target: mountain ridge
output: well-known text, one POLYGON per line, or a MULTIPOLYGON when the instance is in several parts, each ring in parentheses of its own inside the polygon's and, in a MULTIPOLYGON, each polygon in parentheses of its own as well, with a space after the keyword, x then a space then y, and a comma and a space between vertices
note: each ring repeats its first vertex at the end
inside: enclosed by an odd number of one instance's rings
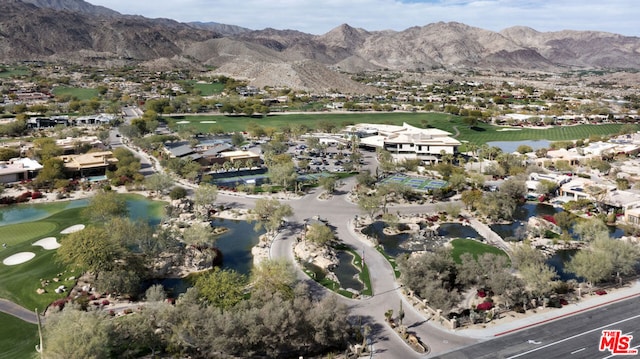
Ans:
POLYGON ((124 15, 97 7, 80 0, 7 0, 0 16, 0 61, 28 60, 84 62, 88 59, 100 65, 115 65, 133 62, 149 67, 159 64, 198 68, 213 66, 232 76, 246 77, 257 84, 276 85, 294 84, 308 90, 330 90, 332 82, 357 90, 362 90, 359 84, 347 82, 345 74, 385 69, 397 71, 458 70, 529 71, 559 72, 578 69, 640 69, 640 38, 604 32, 567 30, 551 32, 542 32, 523 26, 515 26, 496 32, 456 22, 438 22, 397 31, 389 30, 371 31, 342 24, 322 35, 313 35, 294 30, 278 30, 274 29, 252 30, 232 25, 213 23, 182 23, 168 19, 150 19, 140 16, 124 15), (323 73, 321 78, 314 73, 323 73))

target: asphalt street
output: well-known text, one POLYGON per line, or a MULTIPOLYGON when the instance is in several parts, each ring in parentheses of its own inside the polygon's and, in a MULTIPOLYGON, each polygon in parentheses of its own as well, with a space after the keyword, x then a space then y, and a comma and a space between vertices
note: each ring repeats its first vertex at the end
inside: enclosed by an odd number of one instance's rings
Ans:
POLYGON ((640 297, 636 297, 579 313, 562 320, 558 320, 495 338, 491 340, 442 355, 436 357, 442 359, 464 359, 469 358, 480 359, 484 358, 525 359, 543 358, 548 359, 562 359, 566 358, 577 359, 602 359, 611 357, 611 352, 599 350, 600 338, 603 330, 621 330, 623 334, 629 334, 639 338, 631 340, 631 348, 640 348, 640 297))

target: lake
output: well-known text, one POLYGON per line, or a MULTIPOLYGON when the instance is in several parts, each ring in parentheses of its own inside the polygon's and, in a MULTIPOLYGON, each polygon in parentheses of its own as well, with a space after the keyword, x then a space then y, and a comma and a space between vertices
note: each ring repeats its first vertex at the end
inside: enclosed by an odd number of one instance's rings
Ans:
POLYGON ((242 221, 222 219, 216 219, 211 223, 217 227, 225 227, 230 230, 218 236, 214 246, 219 248, 223 255, 223 261, 222 268, 234 270, 242 274, 249 274, 253 266, 253 258, 251 250, 259 241, 259 236, 266 232, 262 230, 257 233, 254 229, 254 224, 246 221, 242 221))
POLYGON ((549 148, 552 142, 548 140, 523 140, 521 141, 495 141, 487 142, 488 146, 500 148, 503 152, 507 153, 511 153, 515 152, 517 148, 521 145, 526 145, 531 147, 534 151, 541 148, 549 148))
MULTIPOLYGON (((16 204, 3 207, 0 207, 0 226, 36 221, 44 219, 55 213, 74 208, 80 208, 85 207, 89 204, 89 199, 80 199, 76 200, 62 201, 49 203, 27 204, 16 204)), ((130 219, 134 220, 145 220, 151 225, 156 225, 160 223, 163 215, 163 208, 167 202, 149 200, 143 196, 130 194, 125 194, 125 200, 130 219)))

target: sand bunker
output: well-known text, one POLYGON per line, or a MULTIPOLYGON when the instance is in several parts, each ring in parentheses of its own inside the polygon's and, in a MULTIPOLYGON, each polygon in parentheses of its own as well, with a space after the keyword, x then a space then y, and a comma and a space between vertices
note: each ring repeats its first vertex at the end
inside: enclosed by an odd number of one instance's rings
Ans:
POLYGON ((3 264, 10 266, 11 265, 15 265, 23 263, 28 261, 35 257, 35 253, 31 252, 20 252, 10 256, 3 260, 3 264))
POLYGON ((500 132, 511 131, 521 131, 521 129, 511 128, 505 128, 501 129, 496 130, 500 132))
POLYGON ((72 233, 77 232, 84 229, 86 225, 82 224, 77 224, 79 225, 74 225, 65 229, 59 233, 64 234, 68 234, 72 233))
POLYGON ((187 124, 191 122, 188 121, 180 121, 176 122, 176 124, 187 124))
POLYGON ((61 246, 57 241, 55 237, 49 237, 38 240, 37 242, 33 243, 34 246, 40 246, 45 249, 47 250, 51 250, 59 248, 61 246))
POLYGON ((208 124, 214 124, 218 122, 216 121, 202 121, 199 123, 208 124))

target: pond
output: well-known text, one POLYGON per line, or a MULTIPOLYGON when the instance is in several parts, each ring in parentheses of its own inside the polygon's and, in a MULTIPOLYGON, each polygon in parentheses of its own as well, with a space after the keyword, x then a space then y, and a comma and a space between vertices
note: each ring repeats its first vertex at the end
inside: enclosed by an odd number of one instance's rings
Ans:
POLYGON ((578 251, 574 249, 565 249, 563 250, 558 250, 550 257, 546 260, 546 264, 555 269, 558 275, 560 280, 565 281, 572 279, 579 279, 573 273, 565 272, 564 269, 565 266, 578 251))
POLYGON ((501 237, 505 239, 516 237, 520 237, 520 228, 524 229, 524 225, 528 222, 529 218, 536 216, 540 217, 546 215, 553 215, 558 212, 562 212, 562 209, 543 203, 538 203, 528 202, 517 206, 513 216, 513 222, 506 224, 491 224, 490 228, 501 237))
MULTIPOLYGON (((242 221, 222 219, 215 219, 211 224, 217 227, 224 227, 230 229, 216 238, 215 246, 221 251, 223 256, 222 269, 234 270, 240 274, 249 275, 253 266, 253 258, 251 250, 259 241, 259 237, 265 231, 256 232, 252 223, 246 221, 242 221)), ((184 293, 192 284, 188 278, 167 278, 158 280, 147 284, 161 284, 171 297, 176 297, 180 294, 184 293)))
POLYGON ((544 140, 532 140, 510 141, 495 141, 487 142, 488 146, 500 148, 503 152, 507 153, 511 153, 516 152, 517 148, 522 145, 530 146, 534 151, 541 148, 549 148, 551 144, 551 141, 542 139, 544 140))
POLYGON ((450 238, 478 238, 482 240, 485 238, 481 237, 476 230, 470 226, 457 223, 442 223, 438 228, 437 232, 439 236, 450 238))
POLYGON ((242 274, 249 275, 253 265, 252 247, 256 245, 259 241, 259 236, 266 232, 262 231, 256 232, 254 229, 254 224, 244 221, 221 219, 216 219, 211 224, 217 227, 224 227, 230 230, 218 236, 215 245, 219 248, 223 255, 223 263, 222 268, 234 270, 242 274))
POLYGON ((479 237, 478 233, 472 228, 458 223, 443 223, 436 232, 421 227, 419 233, 413 233, 403 232, 391 235, 384 233, 384 228, 388 226, 385 222, 377 221, 362 229, 362 233, 368 236, 376 239, 378 244, 382 246, 386 254, 390 256, 395 257, 400 254, 409 253, 417 251, 425 251, 432 250, 443 245, 451 239, 460 237, 465 238, 470 237, 475 238, 479 237))
POLYGON ((42 204, 18 204, 2 207, 0 209, 0 226, 21 223, 37 221, 48 217, 54 213, 65 210, 74 208, 85 207, 89 201, 85 200, 76 200, 61 202, 42 204))
MULTIPOLYGON (((29 204, 20 204, 12 205, 0 208, 0 226, 36 221, 44 219, 55 213, 74 208, 80 208, 85 207, 89 204, 89 199, 81 199, 77 200, 63 201, 51 203, 29 204)), ((125 195, 125 200, 130 219, 135 220, 145 220, 151 225, 155 225, 159 224, 163 215, 163 208, 166 202, 150 200, 142 196, 136 195, 125 195)))
POLYGON ((337 255, 339 262, 338 266, 334 271, 340 283, 341 287, 346 289, 349 288, 354 289, 360 291, 364 288, 363 283, 359 280, 359 276, 360 272, 353 263, 354 257, 352 254, 346 251, 339 251, 337 255))
MULTIPOLYGON (((506 240, 513 240, 517 238, 522 238, 525 233, 519 233, 525 231, 525 225, 531 217, 541 217, 547 215, 553 215, 564 210, 558 207, 543 203, 532 202, 528 202, 517 206, 513 217, 514 221, 512 223, 502 224, 491 224, 489 227, 502 238, 506 240)), ((609 231, 609 236, 612 238, 619 238, 624 235, 624 231, 618 227, 612 226, 607 226, 609 231)))

